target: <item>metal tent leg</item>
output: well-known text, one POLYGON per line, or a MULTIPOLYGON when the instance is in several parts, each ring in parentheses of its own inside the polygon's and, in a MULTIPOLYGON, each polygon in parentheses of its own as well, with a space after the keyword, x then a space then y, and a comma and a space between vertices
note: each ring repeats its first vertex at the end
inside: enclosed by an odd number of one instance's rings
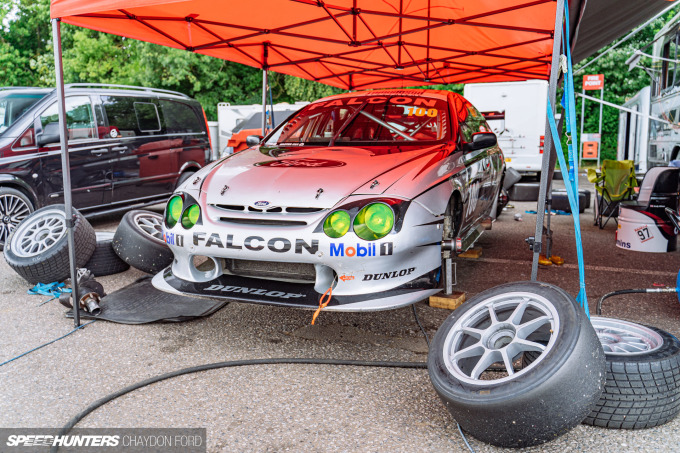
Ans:
MULTIPOLYGON (((533 252, 531 279, 533 281, 537 280, 539 254, 541 253, 546 199, 549 183, 549 179, 552 175, 552 168, 550 168, 551 156, 555 151, 552 137, 548 121, 546 121, 546 131, 544 135, 544 150, 542 162, 539 197, 537 204, 537 213, 534 240, 532 248, 533 252)), ((556 92, 558 83, 559 73, 560 54, 562 34, 562 28, 564 13, 564 0, 557 0, 551 68, 549 83, 549 98, 551 105, 555 105, 556 92)))
POLYGON ((262 136, 266 136, 266 121, 267 99, 268 75, 267 69, 263 69, 263 73, 262 96, 262 136))
POLYGON ((52 25, 54 49, 55 71, 58 110, 59 116, 59 123, 61 138, 60 142, 61 146, 62 166, 65 213, 67 232, 69 257, 73 305, 74 323, 76 327, 80 326, 80 320, 78 308, 78 288, 73 226, 74 228, 70 172, 70 164, 68 150, 68 133, 66 120, 65 103, 65 97, 60 26, 60 19, 52 19, 52 25))

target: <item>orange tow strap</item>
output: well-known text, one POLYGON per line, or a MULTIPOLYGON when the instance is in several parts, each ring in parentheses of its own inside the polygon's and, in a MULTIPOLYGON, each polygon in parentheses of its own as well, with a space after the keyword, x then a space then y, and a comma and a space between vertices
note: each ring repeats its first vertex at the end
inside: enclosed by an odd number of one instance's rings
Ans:
POLYGON ((319 306, 315 312, 314 312, 311 324, 314 325, 316 320, 320 313, 322 309, 326 307, 329 303, 331 299, 332 293, 332 284, 321 297, 319 301, 319 306), (324 302, 323 303, 325 297, 326 301, 324 302))

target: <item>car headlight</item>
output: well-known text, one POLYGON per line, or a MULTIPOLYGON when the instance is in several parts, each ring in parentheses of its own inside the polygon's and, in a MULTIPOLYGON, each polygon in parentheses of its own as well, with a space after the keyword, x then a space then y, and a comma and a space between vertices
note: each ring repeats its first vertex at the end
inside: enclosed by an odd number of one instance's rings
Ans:
POLYGON ((377 240, 387 235, 392 229, 394 225, 394 212, 386 203, 371 203, 362 208, 356 216, 354 220, 353 228, 358 237, 365 240, 377 240))
POLYGON ((183 204, 183 198, 179 195, 175 195, 169 199, 166 209, 166 223, 169 228, 171 228, 175 226, 179 220, 182 214, 183 204))
POLYGON ((194 226, 198 221, 200 214, 200 208, 197 204, 193 204, 184 210, 181 219, 181 223, 184 228, 188 229, 194 226))
POLYGON ((331 213, 325 220, 323 225, 323 229, 326 235, 332 238, 339 238, 343 236, 348 232, 351 225, 351 219, 349 213, 343 210, 338 210, 331 213))

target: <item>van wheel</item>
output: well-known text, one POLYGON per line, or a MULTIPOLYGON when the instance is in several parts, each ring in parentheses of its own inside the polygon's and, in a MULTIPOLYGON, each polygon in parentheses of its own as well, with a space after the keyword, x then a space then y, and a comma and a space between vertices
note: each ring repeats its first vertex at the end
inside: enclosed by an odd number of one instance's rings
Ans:
POLYGON ((164 241, 162 231, 163 215, 154 212, 142 210, 134 210, 126 213, 122 219, 113 239, 113 248, 116 254, 124 261, 133 267, 150 274, 155 274, 173 263, 174 256, 172 252, 164 241))
POLYGON ((478 294, 453 312, 444 322, 437 332, 428 353, 428 370, 433 386, 451 414, 465 431, 484 442, 503 447, 528 447, 555 439, 580 423, 594 408, 603 391, 605 362, 603 350, 593 328, 583 310, 571 296, 556 286, 538 282, 516 282, 498 286, 478 294), (538 356, 527 368, 519 369, 520 360, 524 352, 534 352, 538 356))
POLYGON ((659 329, 612 318, 592 317, 591 321, 603 346, 606 359, 606 381, 605 390, 596 407, 582 423, 600 427, 620 429, 641 429, 659 426, 668 422, 680 413, 680 341, 670 334, 659 329))
POLYGON ((0 187, 0 251, 2 251, 6 242, 11 234, 16 228, 21 221, 34 211, 34 206, 28 197, 18 190, 6 187, 0 187))
MULTIPOLYGON (((64 204, 46 206, 27 216, 16 228, 7 241, 7 246, 4 250, 5 259, 9 266, 30 283, 47 283, 63 281, 70 276, 70 268, 66 222, 64 204)), ((74 207, 73 211, 76 266, 83 267, 93 253, 96 243, 96 239, 94 230, 88 221, 74 207)))

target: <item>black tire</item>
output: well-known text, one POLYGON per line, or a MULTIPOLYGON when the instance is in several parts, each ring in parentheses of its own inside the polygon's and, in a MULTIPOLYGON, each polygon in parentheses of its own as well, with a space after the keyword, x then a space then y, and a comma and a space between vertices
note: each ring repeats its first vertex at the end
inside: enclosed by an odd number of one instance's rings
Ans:
POLYGON ((582 423, 599 427, 621 429, 643 429, 657 426, 667 423, 680 413, 680 341, 672 335, 654 327, 637 325, 657 334, 662 342, 657 349, 633 355, 614 355, 606 342, 614 341, 611 336, 607 339, 603 335, 601 320, 620 322, 622 321, 593 317, 592 321, 605 346, 606 366, 606 381, 605 390, 596 407, 582 423))
POLYGON ((184 182, 193 176, 196 172, 196 171, 191 170, 193 171, 186 171, 181 174, 178 179, 178 181, 176 185, 176 188, 180 187, 184 182))
MULTIPOLYGON (((70 268, 64 212, 65 208, 63 204, 56 204, 39 209, 28 216, 23 220, 10 236, 4 251, 5 258, 9 266, 30 283, 48 283, 64 280, 70 276, 70 268), (44 238, 45 242, 41 246, 39 240, 44 238)), ((73 214, 75 221, 74 230, 76 267, 83 267, 92 255, 96 245, 96 239, 94 230, 88 221, 74 207, 73 214)))
POLYGON ((98 277, 116 274, 123 272, 129 269, 131 266, 121 259, 115 252, 112 245, 114 236, 114 232, 96 232, 96 246, 92 255, 84 267, 88 269, 94 277, 98 277))
POLYGON ((113 248, 116 254, 125 262, 135 268, 151 274, 161 271, 172 263, 174 256, 172 252, 162 239, 162 231, 163 215, 154 212, 141 210, 134 210, 126 213, 122 219, 113 239, 113 248))
POLYGON ((582 309, 570 295, 555 286, 538 282, 517 282, 497 286, 475 296, 451 314, 439 329, 430 347, 428 358, 428 371, 436 391, 452 415, 465 431, 484 442, 503 447, 527 447, 553 440, 580 423, 590 412, 600 398, 604 385, 604 353, 593 328, 582 309), (543 340, 547 345, 533 364, 524 369, 494 375, 487 372, 476 375, 475 368, 483 369, 492 363, 481 365, 481 354, 468 352, 479 348, 497 355, 506 354, 512 370, 522 354, 520 348, 538 348, 543 340), (485 323, 485 313, 491 321, 490 308, 500 322, 485 323), (530 329, 527 323, 543 316, 549 316, 530 329), (480 341, 471 328, 484 331, 480 341), (461 354, 457 360, 455 353, 459 353, 465 348, 470 355, 461 354), (527 301, 528 309, 514 311, 527 301), (532 344, 514 342, 522 337, 532 344), (525 332, 519 335, 521 325, 525 332))
POLYGON ((0 251, 4 250, 4 244, 14 230, 22 220, 34 211, 34 206, 30 199, 21 191, 7 187, 0 187, 0 251))

